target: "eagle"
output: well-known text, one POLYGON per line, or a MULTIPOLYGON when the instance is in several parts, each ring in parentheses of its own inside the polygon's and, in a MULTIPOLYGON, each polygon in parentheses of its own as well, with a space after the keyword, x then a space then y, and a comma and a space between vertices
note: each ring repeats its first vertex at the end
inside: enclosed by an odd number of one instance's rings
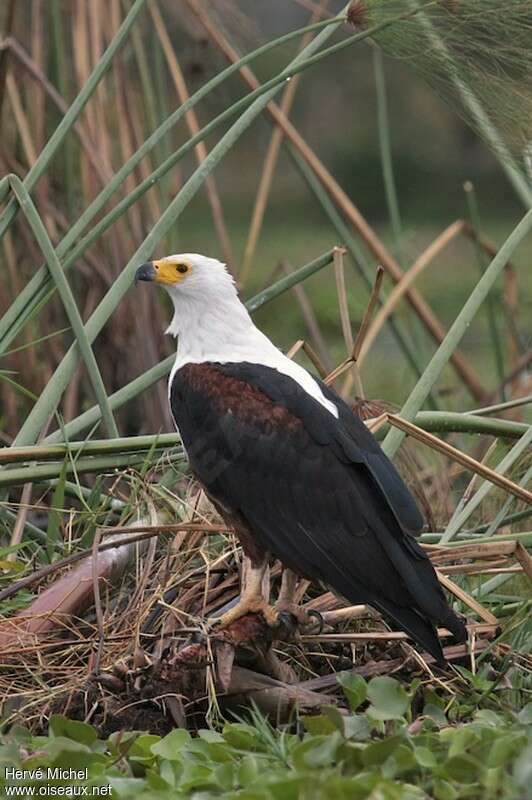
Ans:
POLYGON ((408 488, 367 427, 336 392, 281 352, 255 325, 238 295, 234 280, 222 262, 204 255, 185 253, 143 263, 136 271, 135 280, 158 283, 169 293, 175 312, 167 332, 178 338, 176 359, 170 375, 168 394, 171 411, 193 472, 227 525, 234 529, 251 566, 238 603, 219 619, 225 626, 249 612, 261 612, 271 625, 280 612, 291 608, 297 575, 320 582, 350 602, 367 604, 380 612, 395 629, 403 630, 440 663, 445 662, 435 626, 445 626, 458 642, 466 640, 466 626, 448 604, 432 564, 417 539, 424 521, 408 488), (278 558, 285 570, 277 607, 268 606, 261 587, 271 557, 278 558))

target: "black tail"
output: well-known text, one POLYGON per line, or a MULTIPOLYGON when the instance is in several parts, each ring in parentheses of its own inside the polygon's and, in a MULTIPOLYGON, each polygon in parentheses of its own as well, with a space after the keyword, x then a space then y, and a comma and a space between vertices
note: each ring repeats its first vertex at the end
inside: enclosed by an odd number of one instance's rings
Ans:
POLYGON ((452 634, 454 639, 458 644, 466 641, 468 635, 466 626, 461 618, 459 617, 449 608, 446 617, 439 621, 441 625, 449 630, 452 634))
POLYGON ((412 639, 428 651, 435 659, 439 666, 444 666, 446 663, 441 644, 434 625, 411 608, 401 607, 390 602, 379 599, 372 604, 388 618, 389 618, 394 628, 397 627, 410 635, 412 639))

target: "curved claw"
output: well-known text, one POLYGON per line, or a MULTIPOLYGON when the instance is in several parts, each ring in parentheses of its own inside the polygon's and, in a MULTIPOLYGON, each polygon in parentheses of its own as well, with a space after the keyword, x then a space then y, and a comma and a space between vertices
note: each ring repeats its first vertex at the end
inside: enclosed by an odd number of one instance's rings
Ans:
POLYGON ((318 635, 322 633, 324 626, 324 619, 322 615, 319 611, 311 609, 306 612, 308 617, 316 619, 318 625, 318 629, 315 633, 318 635))

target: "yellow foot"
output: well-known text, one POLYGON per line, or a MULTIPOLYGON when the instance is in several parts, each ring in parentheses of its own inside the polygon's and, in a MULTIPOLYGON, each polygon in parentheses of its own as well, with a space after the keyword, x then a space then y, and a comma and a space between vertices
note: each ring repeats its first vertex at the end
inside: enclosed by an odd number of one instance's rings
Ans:
POLYGON ((273 606, 269 605, 265 599, 261 596, 247 597, 243 596, 236 605, 214 621, 214 624, 218 627, 227 627, 245 615, 252 613, 261 614, 269 627, 275 627, 278 623, 278 612, 273 606))

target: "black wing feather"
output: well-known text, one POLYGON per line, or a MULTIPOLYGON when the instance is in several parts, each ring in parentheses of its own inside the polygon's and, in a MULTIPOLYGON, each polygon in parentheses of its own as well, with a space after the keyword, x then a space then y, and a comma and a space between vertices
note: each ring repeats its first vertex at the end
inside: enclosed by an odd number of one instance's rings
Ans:
POLYGON ((213 391, 203 391, 177 372, 171 390, 172 409, 192 465, 201 482, 213 497, 245 519, 257 543, 299 574, 325 582, 353 603, 362 602, 378 608, 440 660, 443 654, 433 625, 439 623, 454 626, 454 632, 463 638, 463 626, 449 608, 430 561, 409 532, 420 530, 422 519, 408 489, 369 431, 344 402, 325 386, 324 392, 339 408, 339 420, 288 377, 264 366, 248 364, 213 365, 222 385, 224 377, 242 382, 243 395, 249 384, 265 398, 259 416, 246 412, 245 401, 229 405, 213 391), (282 426, 268 417, 275 404, 287 410, 300 424, 282 426))

